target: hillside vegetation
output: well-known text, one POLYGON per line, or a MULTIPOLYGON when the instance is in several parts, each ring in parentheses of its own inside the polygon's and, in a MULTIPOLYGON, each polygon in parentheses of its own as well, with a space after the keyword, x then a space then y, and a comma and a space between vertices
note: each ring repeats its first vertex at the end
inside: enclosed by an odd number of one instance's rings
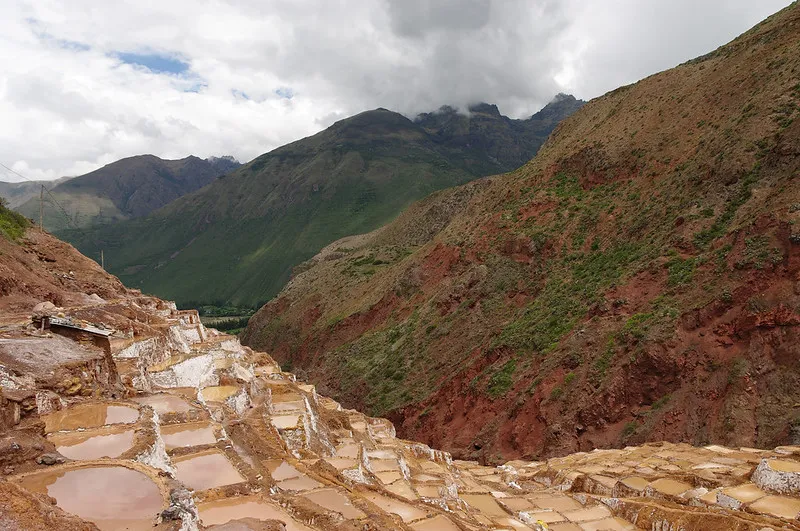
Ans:
POLYGON ((0 201, 0 233, 7 239, 14 241, 24 235, 26 229, 29 225, 28 220, 20 214, 12 210, 6 206, 6 202, 4 199, 0 201))
POLYGON ((531 458, 658 439, 764 447, 800 441, 800 96, 800 9, 795 3, 717 51, 593 100, 561 124, 533 160, 519 170, 432 195, 377 232, 331 244, 250 320, 242 341, 265 351, 348 406, 392 417, 402 435, 454 452, 456 456, 497 461, 521 456, 531 458))
POLYGON ((474 108, 469 116, 444 108, 434 115, 423 115, 418 122, 381 108, 340 121, 321 133, 271 151, 202 189, 177 200, 149 216, 92 231, 65 231, 59 234, 86 254, 95 257, 104 249, 107 267, 127 284, 185 305, 256 306, 274 296, 288 280, 293 267, 315 255, 322 247, 346 235, 366 232, 386 223, 414 201, 437 190, 457 185, 487 174, 513 170, 531 157, 561 117, 567 116, 583 103, 562 95, 539 114, 525 120, 512 120, 499 114, 496 107, 485 105, 474 108))
MULTIPOLYGON (((240 165, 229 157, 215 158, 205 160, 192 156, 177 160, 165 160, 152 155, 140 155, 119 160, 87 174, 58 183, 47 183, 52 193, 45 195, 44 218, 44 229, 55 232, 69 228, 89 228, 143 216, 181 196, 205 186, 220 176, 240 165)), ((28 217, 38 220, 40 211, 39 190, 37 187, 33 196, 15 208, 28 217)))

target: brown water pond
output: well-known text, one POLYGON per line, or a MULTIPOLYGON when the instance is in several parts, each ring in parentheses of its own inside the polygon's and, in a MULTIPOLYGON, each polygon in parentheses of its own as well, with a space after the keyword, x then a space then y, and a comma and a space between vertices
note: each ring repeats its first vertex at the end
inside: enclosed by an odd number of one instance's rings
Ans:
POLYGON ((161 432, 167 451, 175 448, 213 444, 217 442, 213 425, 207 422, 199 422, 195 423, 188 423, 168 425, 161 427, 161 432))
POLYGON ((304 497, 324 508, 341 514, 345 519, 357 519, 365 517, 365 514, 353 505, 349 498, 332 488, 328 488, 303 494, 304 497))
POLYGON ((198 504, 198 511, 202 524, 206 526, 223 524, 235 519, 252 518, 259 520, 267 520, 272 519, 284 522, 287 531, 311 531, 308 527, 298 522, 294 521, 290 515, 279 507, 269 504, 256 496, 247 496, 243 497, 232 498, 198 504))
POLYGON ((102 429, 84 431, 51 433, 47 438, 55 445, 58 452, 69 459, 78 460, 91 460, 105 457, 114 458, 118 457, 133 446, 135 431, 131 429, 102 429))
POLYGON ((303 474, 295 478, 291 478, 277 482, 276 485, 284 491, 299 492, 309 491, 323 486, 323 484, 304 474, 303 474))
POLYGON ((459 531, 460 528, 456 526, 453 522, 444 516, 438 514, 438 516, 411 524, 411 528, 415 531, 459 531))
POLYGON ((244 482, 245 478, 241 475, 225 455, 217 450, 213 450, 181 457, 173 460, 177 472, 176 477, 188 487, 194 490, 203 490, 226 485, 244 482))
POLYGON ((288 429, 297 427, 297 425, 300 419, 300 415, 282 415, 278 416, 271 416, 271 422, 276 428, 281 429, 288 429))
POLYGON ((161 415, 169 413, 182 413, 190 411, 195 408, 187 401, 183 398, 176 396, 162 393, 149 396, 136 397, 133 400, 141 404, 151 405, 157 414, 161 415))
POLYGON ((153 528, 153 520, 166 505, 161 492, 157 485, 143 473, 121 466, 95 466, 63 470, 51 470, 22 478, 19 483, 29 490, 48 495, 56 499, 58 506, 64 510, 94 523, 102 530, 114 530, 145 531, 153 528))
POLYGON ((365 494, 365 498, 372 502, 384 511, 396 514, 401 517, 402 520, 407 523, 424 518, 429 514, 425 511, 413 506, 376 493, 369 492, 365 494))
POLYGON ((130 406, 89 402, 75 405, 68 408, 44 416, 46 433, 51 433, 57 431, 69 431, 84 428, 93 428, 111 424, 132 423, 138 419, 139 413, 137 408, 130 406))

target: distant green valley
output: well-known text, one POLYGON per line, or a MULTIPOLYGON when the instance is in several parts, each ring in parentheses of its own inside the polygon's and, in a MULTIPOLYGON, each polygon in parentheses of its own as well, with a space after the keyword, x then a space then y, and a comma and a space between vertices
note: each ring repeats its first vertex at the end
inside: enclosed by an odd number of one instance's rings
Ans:
POLYGON ((95 257, 103 250, 107 268, 127 284, 187 306, 205 305, 255 307, 274 297, 289 279, 293 269, 328 244, 344 236, 372 231, 393 219, 411 203, 435 191, 461 184, 480 177, 510 171, 530 160, 558 122, 579 108, 583 102, 562 94, 541 111, 527 120, 513 120, 501 115, 496 106, 486 104, 476 105, 466 115, 447 107, 412 120, 386 109, 371 110, 341 121, 318 134, 278 148, 143 217, 91 228, 60 230, 57 235, 76 245, 83 254, 95 257))

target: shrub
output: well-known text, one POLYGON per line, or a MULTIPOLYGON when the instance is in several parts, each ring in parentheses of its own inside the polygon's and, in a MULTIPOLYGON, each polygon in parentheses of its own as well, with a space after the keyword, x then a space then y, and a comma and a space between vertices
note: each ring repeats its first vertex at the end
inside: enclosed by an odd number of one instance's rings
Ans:
POLYGON ((502 368, 493 374, 489 380, 487 388, 487 392, 491 398, 497 398, 506 394, 513 384, 513 375, 516 369, 516 360, 510 360, 504 364, 502 368))
POLYGON ((724 235, 738 208, 748 201, 752 194, 752 188, 759 176, 760 167, 757 163, 752 170, 742 179, 738 190, 728 201, 725 209, 722 214, 718 217, 710 227, 696 234, 694 240, 696 245, 701 248, 706 246, 712 241, 724 235))
POLYGON ((621 435, 625 438, 629 437, 635 433, 639 427, 638 423, 633 421, 626 423, 624 427, 621 435))
POLYGON ((738 268, 743 268, 751 266, 759 270, 763 268, 765 264, 770 264, 774 265, 780 262, 783 258, 781 250, 770 246, 769 238, 764 235, 758 235, 745 239, 745 249, 741 260, 737 261, 735 265, 738 268))
POLYGON ((649 326, 649 322, 653 319, 654 315, 653 313, 638 313, 631 316, 626 322, 623 328, 622 333, 627 336, 640 340, 645 338, 649 326))
POLYGON ((598 376, 597 380, 601 381, 605 378, 607 371, 610 366, 614 356, 616 346, 614 337, 610 337, 608 341, 602 355, 595 361, 594 366, 596 372, 598 376))
POLYGON ((737 380, 744 376, 748 370, 749 365, 746 359, 742 358, 737 358, 731 366, 728 377, 728 383, 729 385, 733 383, 737 380))
POLYGON ((237 319, 227 319, 218 321, 210 326, 218 330, 223 331, 233 331, 240 330, 246 327, 249 321, 250 317, 242 317, 237 319))
POLYGON ((664 407, 670 400, 672 395, 668 394, 662 397, 654 402, 651 406, 651 410, 657 411, 664 407))
POLYGON ((693 277, 696 264, 696 260, 694 258, 682 259, 677 257, 667 262, 668 274, 668 280, 667 282, 669 286, 677 286, 689 283, 693 277))
POLYGON ((7 203, 4 198, 0 198, 0 231, 8 239, 15 241, 23 236, 27 227, 30 225, 29 221, 22 215, 14 211, 7 208, 7 203))

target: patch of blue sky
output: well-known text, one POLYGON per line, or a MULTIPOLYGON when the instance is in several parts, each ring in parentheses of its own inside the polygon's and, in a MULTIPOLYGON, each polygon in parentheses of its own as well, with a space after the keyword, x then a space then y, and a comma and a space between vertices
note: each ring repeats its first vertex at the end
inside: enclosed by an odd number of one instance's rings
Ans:
POLYGON ((183 92, 198 93, 204 89, 208 87, 208 82, 196 80, 190 84, 182 89, 183 92))
POLYGON ((292 99, 296 94, 294 90, 290 87, 280 87, 276 89, 275 88, 274 93, 280 97, 286 99, 292 99))
POLYGON ((256 94, 248 93, 240 89, 231 89, 231 93, 235 99, 239 100, 250 101, 257 103, 262 103, 268 100, 274 99, 275 96, 281 99, 291 100, 296 94, 294 90, 288 87, 280 87, 269 93, 257 92, 256 94))
POLYGON ((176 56, 157 53, 115 52, 113 55, 124 63, 145 68, 154 73, 164 73, 178 75, 186 74, 189 70, 190 64, 176 56))
POLYGON ((26 21, 30 26, 33 33, 41 40, 45 42, 70 51, 79 52, 87 51, 91 49, 89 45, 81 42, 67 39, 58 38, 44 30, 38 20, 33 18, 28 18, 26 21))
POLYGON ((54 41, 56 45, 67 50, 79 52, 86 51, 90 50, 92 48, 88 45, 77 41, 73 41, 64 39, 55 39, 54 41))
POLYGON ((152 51, 138 52, 113 52, 108 55, 117 59, 123 63, 134 67, 155 74, 168 76, 172 81, 173 86, 178 90, 188 93, 199 93, 208 87, 208 82, 191 70, 191 64, 179 55, 152 51))
POLYGON ((236 89, 232 89, 231 91, 233 95, 236 99, 251 100, 250 96, 248 94, 241 90, 236 89))

